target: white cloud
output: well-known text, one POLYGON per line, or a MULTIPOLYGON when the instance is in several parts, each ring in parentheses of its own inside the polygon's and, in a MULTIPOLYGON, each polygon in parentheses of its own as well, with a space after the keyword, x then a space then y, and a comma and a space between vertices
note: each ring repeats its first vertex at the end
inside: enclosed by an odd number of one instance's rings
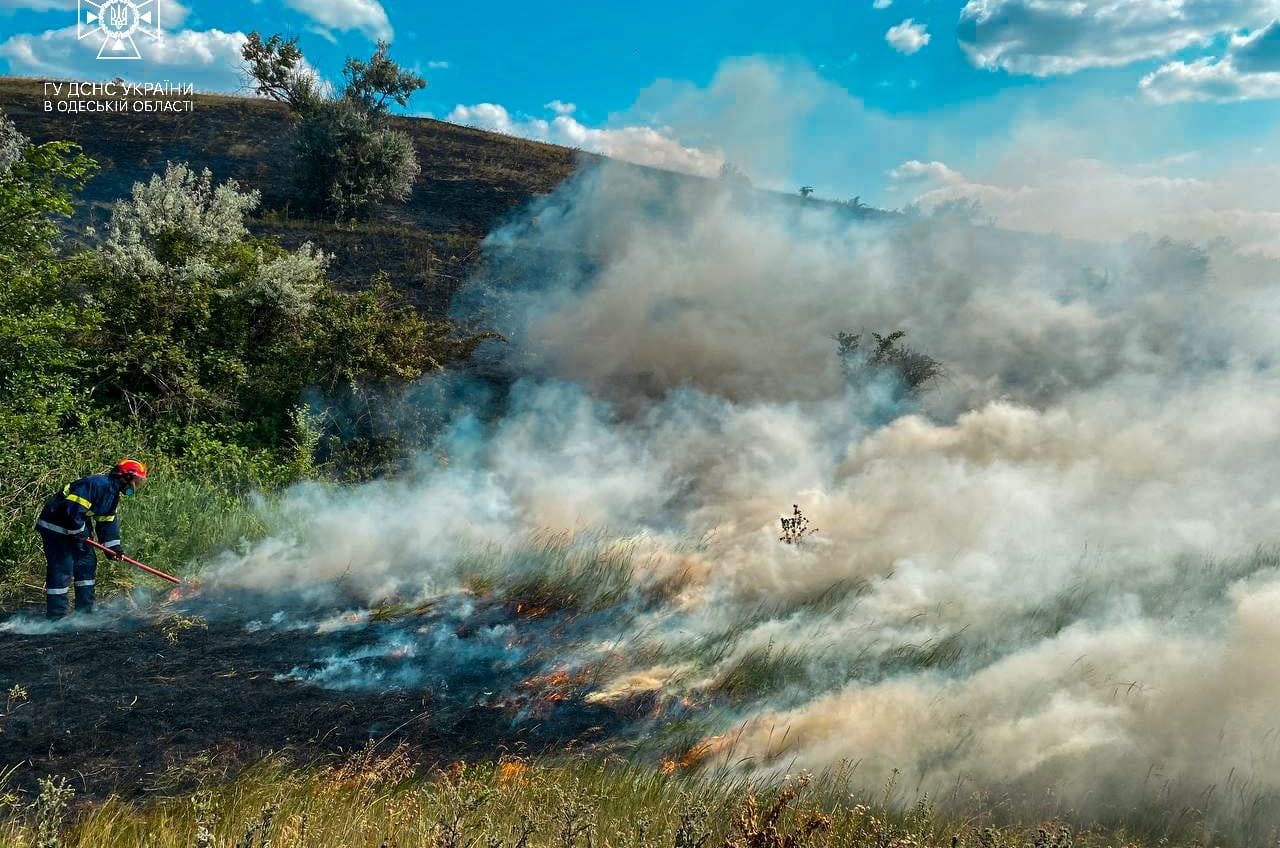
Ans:
POLYGON ((906 55, 911 55, 917 52, 930 42, 931 37, 924 24, 916 23, 913 18, 907 18, 899 24, 890 28, 886 33, 885 40, 896 50, 906 55))
POLYGON ((543 106, 558 115, 568 115, 573 114, 576 110, 576 104, 570 103, 555 99, 543 106))
POLYGON ((1200 159, 1200 153, 1196 151, 1185 151, 1180 153, 1172 154, 1160 158, 1140 165, 1143 170, 1152 171, 1162 171, 1171 168, 1185 166, 1200 159))
MULTIPOLYGON (((76 0, 0 0, 0 17, 20 10, 40 12, 59 11, 75 12, 77 8, 76 0)), ((189 16, 189 10, 176 0, 167 0, 162 4, 163 22, 166 26, 178 26, 189 16)), ((75 20, 75 13, 70 17, 75 20)))
POLYGON ((451 68, 451 62, 444 60, 429 60, 426 64, 426 68, 434 70, 443 70, 451 68))
MULTIPOLYGON (((916 198, 925 211, 952 200, 973 199, 981 201, 984 214, 995 217, 1001 227, 1105 242, 1118 240, 1143 232, 1192 239, 1202 243, 1219 236, 1229 238, 1245 249, 1280 257, 1280 207, 1274 199, 1280 196, 1280 168, 1252 168, 1200 178, 1170 176, 1151 172, 1150 164, 1131 171, 1096 159, 1055 158, 1037 153, 1033 167, 1002 167, 985 180, 969 179, 940 163, 909 162, 900 167, 904 184, 915 178, 925 190, 916 198), (1002 177, 1002 173, 1020 173, 1017 179, 1002 177)), ((1188 161, 1183 157, 1174 157, 1174 165, 1188 161)))
POLYGON ((897 184, 945 183, 958 183, 963 181, 963 175, 939 161, 924 162, 917 160, 909 160, 889 171, 888 176, 897 184))
POLYGON ((1245 35, 1232 35, 1229 54, 1236 66, 1245 73, 1259 73, 1280 72, 1280 19, 1272 21, 1268 26, 1245 35))
POLYGON ((1140 90, 1149 101, 1160 104, 1194 101, 1230 102, 1280 98, 1280 72, 1248 73, 1240 71, 1230 57, 1218 60, 1206 58, 1190 62, 1170 62, 1144 77, 1140 83, 1140 90))
POLYGON ((20 10, 25 10, 41 12, 56 10, 76 10, 76 0, 0 0, 0 15, 8 14, 20 10))
POLYGON ((144 59, 136 62, 107 62, 96 60, 97 45, 78 42, 76 27, 72 26, 36 34, 17 34, 0 43, 0 58, 7 60, 9 74, 82 80, 109 79, 119 75, 131 81, 159 81, 167 79, 180 84, 193 83, 198 90, 227 92, 239 90, 242 86, 240 51, 246 37, 244 33, 216 30, 166 33, 160 42, 139 43, 144 59))
POLYGON ((715 176, 724 162, 723 155, 683 145, 665 130, 643 125, 630 125, 613 128, 595 128, 584 125, 570 114, 572 105, 556 100, 546 106, 559 114, 551 120, 526 116, 514 116, 502 105, 490 103, 456 106, 444 120, 489 130, 577 148, 633 163, 704 176, 715 176))
POLYGON ((978 67, 1039 76, 1070 73, 1088 68, 1124 66, 1138 61, 1168 56, 1185 48, 1208 44, 1217 36, 1267 24, 1280 15, 1280 3, 1275 0, 1029 0, 969 0, 963 8, 958 29, 960 43, 972 63, 978 67))
POLYGON ((881 10, 889 8, 892 4, 893 0, 874 0, 873 7, 874 9, 881 10))
POLYGON ((1225 57, 1220 58, 1206 57, 1190 62, 1177 61, 1167 63, 1144 77, 1140 83, 1140 90, 1151 102, 1164 104, 1191 101, 1230 102, 1280 98, 1280 21, 1274 21, 1267 26, 1246 34, 1232 35, 1225 57))
POLYGON ((343 31, 356 30, 371 39, 392 39, 393 29, 384 8, 378 0, 285 0, 285 5, 309 17, 318 24, 329 30, 343 31))
POLYGON ((318 24, 310 24, 306 26, 306 31, 318 36, 331 44, 336 45, 338 41, 337 33, 325 27, 318 24))
POLYGON ((161 7, 162 16, 160 21, 162 26, 170 29, 181 26, 188 18, 190 14, 190 9, 176 0, 163 0, 161 7))
POLYGON ((508 134, 519 134, 517 124, 505 107, 491 103, 478 103, 470 106, 459 104, 445 117, 445 121, 508 134))

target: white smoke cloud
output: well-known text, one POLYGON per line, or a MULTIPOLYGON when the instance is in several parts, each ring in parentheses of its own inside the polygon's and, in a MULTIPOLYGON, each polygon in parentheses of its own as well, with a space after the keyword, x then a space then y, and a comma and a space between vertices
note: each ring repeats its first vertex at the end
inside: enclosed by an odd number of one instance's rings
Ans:
POLYGON ((1181 168, 1193 160, 1184 155, 1141 167, 1122 168, 1098 159, 1059 158, 1056 154, 1039 151, 1025 161, 1001 160, 988 180, 970 177, 939 162, 910 161, 889 172, 897 190, 916 189, 915 199, 926 212, 956 200, 978 200, 984 213, 1011 229, 1111 242, 1144 233, 1208 240, 1220 237, 1232 240, 1245 251, 1280 256, 1280 211, 1271 192, 1280 191, 1280 171, 1264 164, 1201 177, 1174 176, 1162 171, 1181 168))
MULTIPOLYGON (((1258 249, 1274 221, 1275 171, 1260 167, 1176 177, 1187 157, 1127 167, 1035 146, 1006 154, 988 176, 935 159, 898 156, 890 178, 932 203, 975 194, 1016 231, 905 219, 869 223, 837 207, 764 197, 609 163, 579 175, 487 239, 483 269, 459 294, 459 315, 502 331, 509 342, 480 352, 486 371, 512 387, 497 413, 480 402, 445 407, 451 422, 410 475, 352 489, 298 488, 287 507, 305 532, 271 539, 224 563, 214 583, 353 594, 364 600, 455 590, 468 561, 485 554, 522 569, 521 542, 542 531, 595 531, 641 551, 634 580, 679 583, 664 599, 618 616, 597 635, 600 644, 647 638, 661 654, 602 675, 594 700, 602 705, 655 689, 699 696, 749 650, 789 650, 802 656, 800 679, 740 707, 726 722, 726 762, 818 768, 851 759, 874 786, 898 767, 906 784, 944 800, 955 786, 1060 798, 1063 813, 1091 813, 1148 802, 1191 803, 1234 770, 1271 811, 1280 776, 1266 704, 1275 696, 1270 654, 1280 581, 1274 480, 1280 479, 1279 264, 1258 249), (834 353, 836 333, 895 331, 945 364, 946 373, 921 398, 905 397, 887 380, 850 380, 834 353), (780 543, 778 518, 797 503, 820 530, 798 547, 780 543), (1142 229, 1195 236, 1200 246, 1129 235, 1142 229), (1211 239, 1229 232, 1247 251, 1211 239), (705 653, 674 649, 704 639, 705 653)), ((670 102, 689 127, 720 114, 735 131, 764 125, 759 105, 796 78, 746 60, 670 102)), ((525 120, 483 103, 464 116, 511 128, 525 120)), ((423 397, 463 398, 498 390, 429 383, 423 397)), ((831 92, 793 89, 796 115, 831 92)))
POLYGON ((682 625, 713 633, 761 601, 813 597, 834 584, 866 581, 857 601, 805 622, 785 615, 755 625, 738 650, 766 645, 827 651, 845 684, 784 711, 758 714, 732 748, 732 759, 816 767, 857 759, 873 784, 897 767, 930 791, 965 785, 1054 791, 1066 809, 1141 802, 1143 777, 1154 765, 1178 792, 1195 793, 1243 768, 1264 792, 1280 790, 1280 761, 1270 752, 1254 759, 1249 741, 1266 735, 1267 721, 1252 706, 1268 696, 1270 683, 1237 679, 1242 663, 1220 672, 1226 657, 1257 650, 1272 637, 1240 625, 1241 610, 1268 610, 1277 591, 1274 559, 1248 560, 1255 544, 1275 544, 1272 444, 1280 429, 1274 368, 1275 264, 1147 241, 1105 249, 937 226, 867 229, 829 213, 741 207, 730 197, 689 191, 655 219, 635 211, 656 200, 629 174, 600 174, 563 203, 540 210, 537 229, 512 236, 547 248, 596 241, 601 264, 587 277, 515 305, 527 373, 571 381, 626 408, 641 394, 654 404, 601 423, 605 446, 620 433, 663 483, 678 499, 635 509, 649 529, 709 538, 700 606, 682 609, 682 625), (876 425, 872 398, 846 392, 831 359, 829 337, 843 327, 900 327, 948 364, 949 374, 918 413, 876 425), (950 673, 877 667, 869 658, 956 638, 973 654, 950 673), (798 550, 776 543, 777 515, 800 502, 821 529, 816 541, 798 550), (1247 704, 1223 709, 1196 688, 1208 672, 1247 704), (1200 568, 1198 560, 1245 556, 1238 568, 1200 568), (1062 629, 1036 633, 1061 607, 1069 611, 1062 629))

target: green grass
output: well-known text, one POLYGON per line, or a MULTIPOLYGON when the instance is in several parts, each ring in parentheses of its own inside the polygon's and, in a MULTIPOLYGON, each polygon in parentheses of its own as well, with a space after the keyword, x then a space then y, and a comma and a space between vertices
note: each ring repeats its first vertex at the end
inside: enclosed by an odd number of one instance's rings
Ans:
POLYGON ((566 532, 549 532, 534 535, 526 544, 507 549, 489 547, 475 551, 459 563, 459 572, 465 583, 474 590, 497 592, 526 609, 549 612, 571 609, 586 612, 603 610, 621 603, 633 590, 634 546, 624 542, 609 543, 602 537, 590 534, 579 536, 566 532))
POLYGON ((804 651, 793 647, 769 645, 748 649, 726 669, 709 689, 710 694, 725 696, 731 704, 739 705, 772 695, 790 687, 803 685, 807 681, 810 656, 804 651))
POLYGON ((1184 823, 1179 832, 1141 834, 1094 827, 1076 831, 1060 822, 1003 822, 982 805, 942 815, 925 799, 895 806, 893 777, 882 791, 860 792, 851 789, 852 768, 784 781, 754 781, 726 772, 672 773, 633 764, 593 762, 585 759, 532 761, 515 758, 426 772, 416 768, 404 750, 379 755, 368 750, 338 765, 294 769, 281 758, 264 762, 227 781, 213 782, 193 793, 134 804, 112 798, 66 815, 67 792, 50 783, 41 797, 28 803, 0 794, 9 804, 0 822, 0 843, 11 848, 98 848, 176 848, 226 846, 261 848, 349 848, 382 846, 448 848, 824 848, 907 848, 930 845, 976 848, 1203 845, 1210 840, 1197 823, 1184 823))
MULTIPOLYGON (((118 512, 125 552, 132 557, 180 577, 198 573, 208 555, 265 537, 278 520, 275 495, 255 493, 250 482, 179 467, 162 459, 151 463, 150 480, 133 497, 122 499, 118 512)), ((128 431, 112 432, 108 427, 98 441, 64 445, 50 441, 38 472, 28 475, 0 495, 0 596, 8 603, 43 603, 44 557, 34 523, 47 494, 83 475, 102 471, 121 455, 139 456, 151 461, 155 453, 145 442, 126 439, 128 431)), ((103 598, 138 585, 164 585, 130 566, 100 559, 98 578, 103 598)))
MULTIPOLYGON (((120 512, 127 553, 133 557, 178 576, 194 575, 200 571, 207 555, 265 537, 272 527, 274 496, 244 495, 217 483, 190 477, 157 478, 136 495, 123 503, 120 512)), ((136 579, 141 573, 125 566, 110 564, 107 570, 128 580, 136 579)))

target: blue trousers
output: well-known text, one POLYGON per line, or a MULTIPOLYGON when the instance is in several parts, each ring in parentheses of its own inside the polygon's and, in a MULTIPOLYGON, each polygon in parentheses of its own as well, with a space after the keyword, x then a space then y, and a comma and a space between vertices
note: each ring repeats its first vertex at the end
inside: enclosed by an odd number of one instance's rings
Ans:
POLYGON ((78 538, 41 529, 39 531, 42 538, 47 564, 46 575, 46 614, 49 619, 62 618, 68 613, 69 595, 74 583, 75 613, 92 613, 94 604, 97 557, 93 549, 78 538))

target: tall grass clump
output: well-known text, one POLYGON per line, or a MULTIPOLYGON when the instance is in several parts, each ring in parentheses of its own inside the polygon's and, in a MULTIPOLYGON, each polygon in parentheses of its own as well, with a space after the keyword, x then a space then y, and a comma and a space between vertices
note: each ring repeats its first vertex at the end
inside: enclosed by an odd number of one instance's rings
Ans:
POLYGON ((567 532, 546 532, 532 535, 525 543, 507 548, 492 546, 475 550, 459 562, 460 578, 474 590, 498 593, 519 608, 520 613, 538 613, 572 609, 590 612, 609 608, 623 601, 632 590, 635 573, 636 543, 628 540, 609 541, 601 534, 574 534, 567 532))

